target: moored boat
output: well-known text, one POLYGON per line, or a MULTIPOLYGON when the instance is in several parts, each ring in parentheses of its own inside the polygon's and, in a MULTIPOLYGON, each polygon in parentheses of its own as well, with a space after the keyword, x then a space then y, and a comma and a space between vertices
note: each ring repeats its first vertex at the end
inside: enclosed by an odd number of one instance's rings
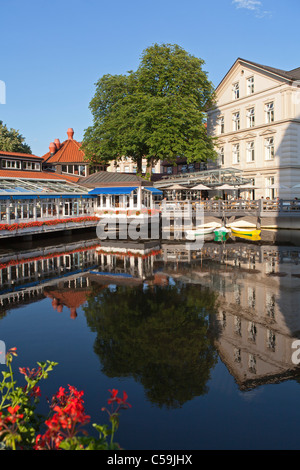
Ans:
POLYGON ((239 228, 235 227, 234 229, 232 226, 231 231, 232 235, 237 236, 243 235, 244 236, 252 237, 256 237, 260 235, 261 234, 261 230, 256 229, 252 228, 254 229, 248 228, 250 229, 244 228, 239 228))
POLYGON ((199 226, 198 225, 195 229, 187 230, 186 231, 186 238, 190 240, 195 240, 196 237, 200 237, 204 235, 214 233, 216 229, 217 229, 222 226, 220 225, 222 224, 214 223, 210 223, 199 226))

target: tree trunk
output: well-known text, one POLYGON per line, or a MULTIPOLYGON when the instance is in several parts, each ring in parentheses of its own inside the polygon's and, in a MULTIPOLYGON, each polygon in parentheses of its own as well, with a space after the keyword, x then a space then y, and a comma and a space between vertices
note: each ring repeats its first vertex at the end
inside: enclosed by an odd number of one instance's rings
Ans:
POLYGON ((142 159, 143 158, 139 157, 136 159, 137 167, 137 174, 141 175, 142 173, 142 159))
POLYGON ((154 166, 155 160, 156 160, 155 157, 151 156, 153 157, 149 157, 148 156, 147 161, 146 178, 150 180, 151 180, 152 174, 152 170, 154 166))

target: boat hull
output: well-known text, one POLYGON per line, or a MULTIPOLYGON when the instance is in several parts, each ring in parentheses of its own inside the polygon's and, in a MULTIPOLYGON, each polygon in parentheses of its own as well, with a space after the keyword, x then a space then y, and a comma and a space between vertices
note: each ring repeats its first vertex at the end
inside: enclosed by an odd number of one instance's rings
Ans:
POLYGON ((255 237, 260 236, 261 232, 261 230, 256 230, 258 229, 253 230, 241 229, 233 229, 233 228, 231 229, 232 235, 236 236, 240 236, 255 237))

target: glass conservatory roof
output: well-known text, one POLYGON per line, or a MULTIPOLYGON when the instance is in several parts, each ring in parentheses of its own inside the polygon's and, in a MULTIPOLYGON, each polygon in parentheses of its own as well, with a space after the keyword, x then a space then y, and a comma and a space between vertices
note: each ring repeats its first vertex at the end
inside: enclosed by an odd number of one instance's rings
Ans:
POLYGON ((58 197, 63 195, 72 197, 84 196, 88 196, 88 189, 74 183, 65 182, 61 180, 36 180, 13 178, 0 178, 0 191, 1 199, 12 196, 17 200, 17 196, 21 199, 29 198, 34 196, 39 197, 58 197))

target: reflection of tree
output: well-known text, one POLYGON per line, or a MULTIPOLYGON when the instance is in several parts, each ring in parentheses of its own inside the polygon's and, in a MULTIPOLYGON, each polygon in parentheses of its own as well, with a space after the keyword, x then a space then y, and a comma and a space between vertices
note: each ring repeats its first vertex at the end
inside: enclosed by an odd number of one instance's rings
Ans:
POLYGON ((213 313, 216 300, 216 294, 198 286, 176 284, 178 285, 165 287, 155 286, 146 289, 142 286, 135 288, 120 286, 114 290, 106 289, 89 298, 87 307, 84 308, 90 328, 98 334, 95 344, 95 351, 99 356, 103 366, 103 372, 108 376, 132 376, 144 385, 149 399, 160 406, 179 407, 188 400, 207 392, 206 384, 210 377, 210 370, 216 364, 217 355, 209 334, 208 314, 213 313))

